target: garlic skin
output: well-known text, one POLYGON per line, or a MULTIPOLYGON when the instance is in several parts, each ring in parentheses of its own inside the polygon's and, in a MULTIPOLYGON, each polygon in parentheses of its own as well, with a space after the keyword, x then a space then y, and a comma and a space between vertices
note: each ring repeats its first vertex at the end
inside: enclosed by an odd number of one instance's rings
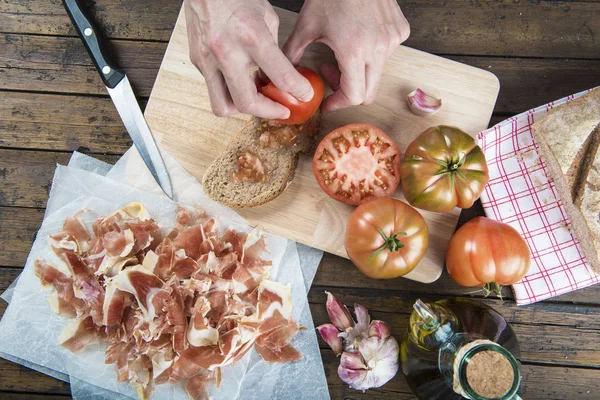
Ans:
POLYGON ((316 328, 324 341, 326 342, 335 353, 338 357, 342 354, 343 348, 342 340, 339 336, 340 332, 333 324, 325 324, 316 328))
POLYGON ((326 307, 329 317, 334 326, 341 331, 346 331, 354 326, 354 322, 347 307, 338 301, 331 293, 326 291, 327 297, 326 307))
MULTIPOLYGON (((365 391, 368 389, 382 386, 390 380, 397 374, 399 367, 398 359, 399 355, 399 346, 397 341, 391 334, 391 330, 385 322, 378 320, 370 321, 370 317, 366 308, 359 304, 355 304, 355 312, 357 323, 352 320, 352 326, 341 332, 334 332, 340 328, 333 324, 324 324, 317 328, 322 337, 338 356, 341 352, 340 364, 338 368, 338 374, 341 380, 348 384, 352 389, 365 391), (344 351, 341 353, 342 341, 344 351)), ((337 319, 341 314, 340 308, 347 310, 331 293, 327 293, 328 297, 327 304, 335 305, 337 319)))
POLYGON ((413 113, 420 116, 429 116, 434 114, 438 112, 442 105, 442 100, 434 97, 417 88, 417 89, 410 93, 407 97, 408 106, 413 113))

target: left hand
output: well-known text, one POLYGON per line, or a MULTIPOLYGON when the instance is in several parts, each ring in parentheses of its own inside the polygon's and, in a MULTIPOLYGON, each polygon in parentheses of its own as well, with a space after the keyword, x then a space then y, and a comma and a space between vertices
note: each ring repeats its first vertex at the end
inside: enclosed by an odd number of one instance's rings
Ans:
POLYGON ((327 112, 350 106, 362 104, 370 104, 374 102, 385 63, 399 45, 407 39, 410 33, 410 27, 400 8, 395 0, 366 1, 362 0, 306 0, 293 31, 283 48, 284 52, 295 65, 299 62, 306 47, 312 42, 321 42, 333 49, 338 65, 324 64, 320 70, 335 92, 323 101, 322 111, 327 112))

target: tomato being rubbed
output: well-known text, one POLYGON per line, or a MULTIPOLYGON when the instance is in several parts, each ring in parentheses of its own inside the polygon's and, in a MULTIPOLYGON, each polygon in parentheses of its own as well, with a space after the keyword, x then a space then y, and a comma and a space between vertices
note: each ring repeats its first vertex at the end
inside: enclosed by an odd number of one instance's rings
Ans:
POLYGON ((323 99, 324 93, 324 84, 321 78, 317 73, 310 69, 305 67, 295 67, 303 76, 309 80, 313 88, 314 94, 312 99, 307 102, 303 102, 291 95, 278 89, 271 81, 259 89, 262 94, 270 99, 283 105, 290 110, 290 118, 280 121, 286 124, 301 124, 308 120, 318 109, 323 99))

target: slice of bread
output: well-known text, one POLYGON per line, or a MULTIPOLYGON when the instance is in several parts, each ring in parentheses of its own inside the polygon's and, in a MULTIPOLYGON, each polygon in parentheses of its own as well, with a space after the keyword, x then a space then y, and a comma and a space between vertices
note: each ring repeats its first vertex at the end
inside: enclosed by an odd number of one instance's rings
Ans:
POLYGON ((583 96, 555 108, 539 120, 534 123, 532 132, 542 158, 547 166, 547 171, 555 186, 571 222, 571 231, 580 242, 582 250, 588 262, 596 271, 600 272, 600 102, 600 89, 596 89, 583 96))
POLYGON ((299 151, 308 155, 313 151, 320 121, 320 110, 304 124, 290 126, 285 129, 292 129, 295 135, 295 145, 291 147, 281 146, 265 146, 260 137, 267 131, 273 130, 270 122, 254 117, 249 120, 240 132, 231 139, 225 150, 208 168, 204 175, 202 183, 204 191, 210 198, 218 202, 234 208, 245 208, 254 207, 269 202, 281 194, 289 184, 293 178, 297 164, 299 151), (266 173, 266 180, 257 182, 249 181, 241 181, 233 178, 234 173, 238 172, 238 157, 245 152, 258 156, 266 173))

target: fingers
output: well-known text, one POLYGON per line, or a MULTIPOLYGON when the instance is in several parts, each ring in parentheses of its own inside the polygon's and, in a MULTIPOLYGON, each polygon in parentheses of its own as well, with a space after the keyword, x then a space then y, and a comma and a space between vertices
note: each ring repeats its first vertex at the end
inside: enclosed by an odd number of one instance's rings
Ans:
POLYGON ((338 64, 340 71, 340 83, 339 87, 333 94, 329 96, 323 101, 322 108, 323 112, 330 112, 342 108, 362 104, 365 100, 366 90, 365 63, 362 57, 351 58, 339 57, 338 60, 338 64))
POLYGON ((283 52, 291 62, 292 64, 297 65, 299 62, 307 46, 319 38, 319 30, 310 22, 310 19, 300 17, 295 26, 290 36, 282 48, 283 52))
POLYGON ((302 101, 306 102, 311 100, 314 95, 313 87, 308 80, 300 74, 286 57, 275 43, 269 43, 257 48, 250 48, 250 55, 256 63, 275 85, 279 89, 290 94, 302 101))
POLYGON ((323 64, 321 67, 321 72, 331 89, 334 91, 338 90, 340 85, 340 73, 339 69, 337 65, 331 64, 323 64))
POLYGON ((248 67, 250 60, 239 57, 232 57, 227 64, 221 66, 221 70, 235 106, 240 112, 255 115, 262 118, 271 119, 286 119, 290 116, 290 111, 282 105, 269 99, 258 93, 255 82, 249 71, 248 67))
POLYGON ((366 81, 365 98, 362 104, 366 105, 373 104, 376 98, 377 90, 380 82, 384 67, 385 60, 379 59, 378 60, 374 60, 374 62, 366 65, 365 69, 366 81))

